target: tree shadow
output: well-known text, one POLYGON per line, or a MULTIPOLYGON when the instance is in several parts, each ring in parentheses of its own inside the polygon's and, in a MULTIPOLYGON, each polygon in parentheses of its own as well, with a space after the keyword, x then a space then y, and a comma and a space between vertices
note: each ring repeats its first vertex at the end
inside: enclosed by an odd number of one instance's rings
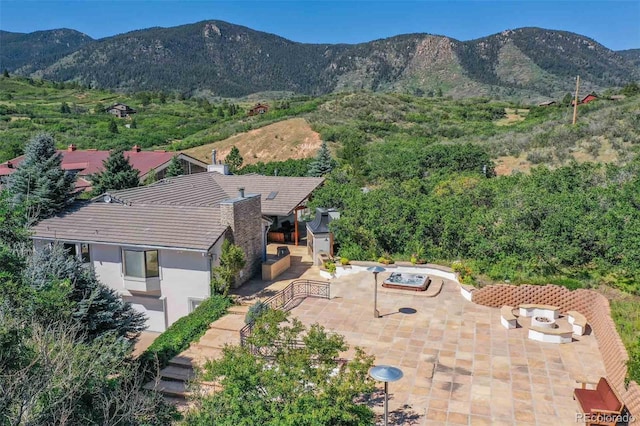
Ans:
MULTIPOLYGON (((406 404, 401 407, 389 412, 389 425, 394 425, 398 426, 407 425, 417 425, 422 415, 415 411, 412 406, 406 404)), ((365 395, 360 402, 366 403, 371 408, 377 407, 383 409, 384 407, 385 396, 383 390, 377 390, 370 395, 365 395)), ((375 424, 383 424, 384 413, 376 413, 375 420, 375 424)), ((389 396, 389 402, 394 399, 392 392, 389 396)))

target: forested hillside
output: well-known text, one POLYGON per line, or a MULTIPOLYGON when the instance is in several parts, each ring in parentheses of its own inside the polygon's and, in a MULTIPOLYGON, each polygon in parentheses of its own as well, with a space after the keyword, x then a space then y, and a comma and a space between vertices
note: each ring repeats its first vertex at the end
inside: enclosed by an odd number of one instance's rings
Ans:
POLYGON ((144 90, 177 92, 188 95, 239 97, 259 92, 278 91, 315 95, 347 90, 394 91, 422 95, 443 92, 458 98, 483 95, 514 99, 543 99, 549 96, 559 96, 573 87, 575 75, 582 75, 584 88, 590 91, 621 85, 640 78, 640 71, 631 54, 620 55, 590 39, 573 33, 535 28, 525 28, 507 31, 476 40, 462 42, 448 37, 425 34, 407 34, 359 44, 306 44, 220 21, 206 21, 169 28, 150 28, 93 41, 81 34, 63 30, 26 34, 0 33, 0 66, 18 74, 61 81, 73 81, 94 87, 130 92, 144 90))
POLYGON ((77 31, 68 29, 57 30, 39 31, 27 34, 9 32, 0 30, 0 70, 9 69, 24 74, 29 74, 46 67, 94 40, 90 37, 77 31))
MULTIPOLYGON (((270 100, 271 110, 266 114, 248 117, 246 111, 254 104, 229 100, 208 101, 204 98, 184 98, 160 92, 143 92, 127 96, 105 91, 86 89, 75 85, 12 77, 0 79, 0 159, 4 161, 20 154, 25 143, 32 135, 40 131, 53 132, 61 149, 72 143, 82 149, 129 148, 136 144, 145 149, 183 150, 209 144, 202 155, 206 158, 217 142, 238 135, 220 144, 221 151, 235 144, 242 145, 244 138, 255 141, 255 134, 244 133, 297 116, 309 123, 334 152, 357 158, 365 168, 388 150, 411 152, 431 143, 456 144, 471 142, 483 146, 497 164, 498 174, 508 174, 515 170, 526 171, 534 164, 561 165, 571 160, 625 163, 633 156, 640 137, 636 111, 640 106, 638 98, 633 96, 621 101, 600 100, 579 107, 579 126, 570 126, 572 109, 566 105, 539 107, 494 101, 484 98, 461 100, 393 94, 353 93, 332 94, 316 98, 300 97, 284 101, 270 100), (123 102, 138 110, 131 120, 120 120, 104 112, 104 108, 115 102, 123 102)), ((293 154, 279 159, 296 158, 294 152, 306 136, 294 133, 271 131, 260 137, 261 146, 278 146, 278 152, 293 154)), ((403 167, 397 166, 398 173, 405 173, 403 167)))

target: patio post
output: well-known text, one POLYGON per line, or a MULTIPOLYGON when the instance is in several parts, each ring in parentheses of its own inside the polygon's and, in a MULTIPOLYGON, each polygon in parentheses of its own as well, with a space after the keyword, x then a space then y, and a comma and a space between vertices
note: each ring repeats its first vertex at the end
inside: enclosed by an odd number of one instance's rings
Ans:
POLYGON ((388 426, 388 382, 394 382, 401 379, 403 376, 403 372, 399 368, 387 365, 381 365, 379 366, 375 366, 370 369, 369 374, 374 380, 380 381, 384 381, 384 391, 385 395, 384 404, 384 425, 388 426))
POLYGON ((379 266, 374 266, 376 267, 371 267, 367 268, 367 271, 373 272, 374 276, 374 318, 379 318, 380 316, 379 312, 377 308, 377 279, 378 273, 386 271, 386 269, 379 266))

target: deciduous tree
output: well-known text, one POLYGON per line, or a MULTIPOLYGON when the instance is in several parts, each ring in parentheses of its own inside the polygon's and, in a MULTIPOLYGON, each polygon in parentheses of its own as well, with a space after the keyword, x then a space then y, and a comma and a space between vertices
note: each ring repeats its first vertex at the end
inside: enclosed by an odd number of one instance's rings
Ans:
POLYGON ((329 333, 319 324, 312 325, 307 331, 300 321, 290 318, 288 313, 276 310, 267 310, 257 318, 248 343, 269 354, 268 358, 254 353, 246 346, 229 346, 225 348, 221 359, 209 362, 205 365, 202 379, 220 382, 220 390, 212 394, 199 394, 195 402, 195 408, 187 414, 187 423, 194 425, 338 425, 349 426, 372 425, 374 417, 373 411, 358 400, 374 391, 374 384, 367 374, 374 360, 357 347, 354 358, 342 365, 338 360, 339 354, 349 348, 341 335, 329 333))

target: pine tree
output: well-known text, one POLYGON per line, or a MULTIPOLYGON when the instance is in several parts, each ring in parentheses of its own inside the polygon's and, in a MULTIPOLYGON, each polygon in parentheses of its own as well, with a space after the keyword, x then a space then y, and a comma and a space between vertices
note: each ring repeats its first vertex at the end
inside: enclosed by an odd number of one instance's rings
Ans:
POLYGON ((109 131, 112 133, 119 133, 118 127, 116 122, 112 117, 109 123, 109 131))
POLYGON ((231 148, 230 152, 225 159, 225 163, 228 165, 230 172, 235 173, 239 170, 243 163, 243 158, 240 154, 239 150, 235 145, 231 148))
POLYGON ((104 170, 93 177, 92 182, 94 195, 99 195, 109 191, 125 189, 139 186, 140 182, 139 171, 133 168, 127 158, 125 158, 122 149, 111 153, 109 157, 103 163, 104 170))
POLYGON ((324 176, 328 174, 332 171, 333 166, 333 162, 326 141, 323 141, 320 149, 314 161, 310 166, 308 175, 315 177, 320 177, 324 176))
POLYGON ((14 203, 25 203, 26 207, 30 209, 35 219, 40 219, 49 217, 64 209, 74 198, 74 176, 61 169, 62 155, 55 150, 55 142, 52 136, 48 134, 39 134, 30 140, 25 149, 25 157, 17 169, 9 178, 7 188, 12 196, 14 203))
MULTIPOLYGON (((41 292, 46 291, 62 283, 67 283, 62 287, 67 289, 66 298, 71 304, 70 310, 71 317, 81 325, 87 340, 92 340, 108 333, 115 333, 119 338, 134 339, 145 327, 145 318, 143 314, 134 310, 129 303, 124 302, 115 291, 101 283, 97 278, 93 269, 84 267, 81 260, 66 253, 61 245, 57 244, 50 248, 48 246, 33 253, 24 272, 24 280, 35 290, 41 292)), ((51 318, 59 315, 52 311, 51 318)))
POLYGON ((71 113, 71 109, 67 103, 65 102, 64 101, 61 105, 60 112, 63 114, 69 114, 71 113))
POLYGON ((3 77, 5 78, 9 78, 10 76, 8 70, 5 68, 3 71, 3 77))
POLYGON ((179 176, 184 174, 184 170, 180 160, 179 159, 177 155, 172 158, 170 165, 167 168, 165 175, 167 177, 172 177, 179 176))

